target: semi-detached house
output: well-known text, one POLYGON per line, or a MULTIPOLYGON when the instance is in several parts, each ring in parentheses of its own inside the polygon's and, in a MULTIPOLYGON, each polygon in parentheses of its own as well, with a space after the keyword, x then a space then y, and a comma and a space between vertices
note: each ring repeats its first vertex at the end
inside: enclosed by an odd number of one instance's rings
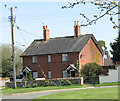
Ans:
POLYGON ((80 31, 80 28, 79 21, 75 21, 74 24, 74 35, 72 36, 61 37, 51 38, 49 36, 49 30, 47 26, 43 26, 43 39, 38 39, 33 41, 29 47, 25 50, 21 56, 23 59, 23 70, 26 69, 27 69, 33 73, 33 78, 45 78, 49 79, 54 78, 61 78, 74 77, 78 77, 79 75, 79 73, 82 67, 83 66, 87 63, 94 63, 94 62, 102 66, 102 50, 99 45, 93 34, 88 34, 82 35, 80 31), (78 64, 79 62, 79 66, 78 64))

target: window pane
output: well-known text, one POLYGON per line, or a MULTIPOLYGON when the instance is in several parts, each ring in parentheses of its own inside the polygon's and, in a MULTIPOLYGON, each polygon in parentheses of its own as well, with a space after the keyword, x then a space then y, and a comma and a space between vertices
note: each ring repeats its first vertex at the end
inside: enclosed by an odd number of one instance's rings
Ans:
POLYGON ((33 72, 33 79, 38 78, 38 72, 33 72))
POLYGON ((51 55, 48 55, 48 62, 51 62, 51 55))
POLYGON ((37 63, 37 56, 33 56, 32 59, 32 63, 37 63))
POLYGON ((51 71, 48 71, 48 78, 51 79, 51 71))
POLYGON ((68 61, 68 55, 66 54, 62 54, 62 61, 68 61))

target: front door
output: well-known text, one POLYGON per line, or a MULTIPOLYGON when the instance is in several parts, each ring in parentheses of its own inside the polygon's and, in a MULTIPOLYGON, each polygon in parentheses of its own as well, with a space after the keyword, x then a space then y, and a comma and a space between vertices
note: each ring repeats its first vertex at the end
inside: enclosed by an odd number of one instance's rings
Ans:
POLYGON ((75 71, 70 71, 71 75, 71 77, 75 77, 75 71))

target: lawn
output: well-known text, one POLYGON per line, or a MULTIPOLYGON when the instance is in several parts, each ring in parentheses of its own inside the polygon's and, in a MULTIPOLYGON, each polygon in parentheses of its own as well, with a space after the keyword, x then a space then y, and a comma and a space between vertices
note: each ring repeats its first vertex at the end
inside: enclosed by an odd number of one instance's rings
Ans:
POLYGON ((50 90, 63 89, 76 88, 81 88, 91 86, 96 86, 94 87, 101 86, 109 86, 118 85, 118 83, 105 83, 101 84, 95 85, 88 84, 84 84, 84 86, 82 86, 78 84, 63 86, 50 86, 44 87, 40 86, 42 87, 30 88, 18 88, 14 89, 10 88, 6 88, 2 89, 2 94, 5 95, 13 94, 18 93, 23 93, 32 92, 41 91, 50 90))
POLYGON ((49 90, 62 89, 76 88, 81 88, 84 86, 80 85, 76 84, 77 85, 73 85, 59 86, 50 86, 44 87, 40 86, 42 87, 30 88, 15 88, 17 89, 10 88, 6 88, 2 89, 2 94, 5 95, 13 94, 18 93, 24 93, 31 92, 42 91, 49 90))
POLYGON ((118 99, 118 87, 114 87, 116 88, 103 88, 89 89, 84 89, 72 91, 62 92, 54 94, 48 95, 38 98, 32 101, 37 101, 39 99, 118 99))
POLYGON ((117 83, 103 83, 96 85, 95 86, 95 87, 104 86, 115 86, 120 85, 120 82, 115 82, 117 83))

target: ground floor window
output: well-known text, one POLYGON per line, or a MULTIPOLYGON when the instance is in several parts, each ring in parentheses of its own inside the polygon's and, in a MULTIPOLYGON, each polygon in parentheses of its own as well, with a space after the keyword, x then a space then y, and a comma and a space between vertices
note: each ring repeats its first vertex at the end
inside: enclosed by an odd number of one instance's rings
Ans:
POLYGON ((52 72, 50 71, 48 71, 48 78, 51 79, 52 78, 51 75, 52 72))
POLYGON ((38 78, 38 72, 33 72, 33 79, 38 78))

